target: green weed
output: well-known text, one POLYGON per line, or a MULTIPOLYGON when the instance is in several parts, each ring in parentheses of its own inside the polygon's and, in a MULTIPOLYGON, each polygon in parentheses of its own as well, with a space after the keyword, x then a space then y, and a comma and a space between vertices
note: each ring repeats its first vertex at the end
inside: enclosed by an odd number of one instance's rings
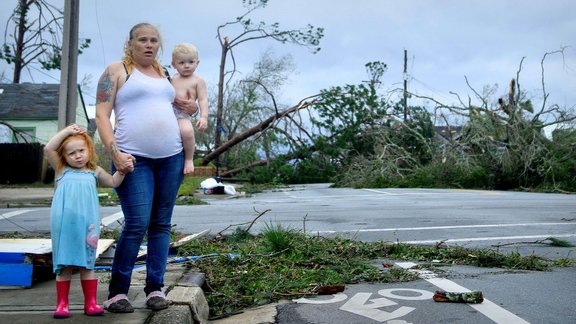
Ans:
POLYGON ((252 235, 242 228, 237 228, 231 235, 215 239, 205 239, 191 242, 181 247, 177 253, 186 256, 217 253, 217 257, 200 259, 187 264, 206 274, 206 297, 210 306, 211 317, 228 316, 246 308, 286 299, 315 295, 322 286, 349 284, 364 282, 397 282, 415 280, 416 276, 405 269, 377 267, 370 264, 370 260, 381 259, 413 260, 425 263, 436 260, 443 264, 457 264, 527 270, 546 271, 552 266, 569 266, 573 264, 572 260, 551 261, 534 255, 523 256, 518 253, 503 254, 496 250, 482 249, 469 249, 461 247, 427 246, 416 246, 398 243, 382 242, 362 242, 345 239, 340 237, 328 238, 307 235, 296 230, 286 229, 279 225, 267 224, 265 229, 259 235, 252 235))

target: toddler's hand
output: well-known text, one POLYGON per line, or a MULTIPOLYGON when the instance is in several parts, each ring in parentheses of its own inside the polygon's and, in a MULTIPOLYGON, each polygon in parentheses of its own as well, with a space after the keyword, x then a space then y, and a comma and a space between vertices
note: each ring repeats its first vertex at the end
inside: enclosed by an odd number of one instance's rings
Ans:
POLYGON ((207 124, 207 119, 202 117, 198 119, 196 123, 196 126, 199 131, 202 132, 206 130, 208 125, 207 124))
POLYGON ((132 159, 128 159, 125 163, 125 168, 129 170, 129 172, 133 172, 134 170, 134 161, 132 159))
POLYGON ((87 131, 76 124, 72 124, 67 127, 68 132, 73 135, 80 134, 82 134, 86 132, 87 131))

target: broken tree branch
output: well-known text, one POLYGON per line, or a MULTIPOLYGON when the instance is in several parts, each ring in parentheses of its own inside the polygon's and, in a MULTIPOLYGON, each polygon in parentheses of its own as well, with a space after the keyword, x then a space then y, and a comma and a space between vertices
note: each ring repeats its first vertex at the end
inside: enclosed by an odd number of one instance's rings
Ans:
POLYGON ((202 160, 201 165, 205 166, 222 154, 248 138, 269 128, 272 123, 293 113, 317 103, 316 99, 309 101, 303 101, 316 96, 312 96, 303 100, 297 105, 274 114, 255 126, 250 128, 227 141, 205 156, 202 160))
MULTIPOLYGON (((250 224, 246 229, 245 231, 248 232, 258 219, 268 212, 272 210, 270 209, 268 209, 262 212, 250 222, 248 222, 237 224, 232 224, 228 226, 224 229, 222 231, 218 232, 216 236, 222 236, 222 232, 223 233, 230 228, 236 226, 240 226, 248 224, 250 224)), ((259 211, 253 210, 256 212, 258 212, 259 211)))

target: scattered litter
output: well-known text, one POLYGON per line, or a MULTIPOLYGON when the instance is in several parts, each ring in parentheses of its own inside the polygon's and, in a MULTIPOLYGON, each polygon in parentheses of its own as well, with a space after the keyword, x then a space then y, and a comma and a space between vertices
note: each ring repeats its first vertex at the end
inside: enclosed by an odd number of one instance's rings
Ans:
POLYGON ((195 256, 191 256, 183 257, 179 256, 175 257, 172 257, 168 259, 168 263, 181 263, 189 261, 196 261, 202 258, 204 258, 218 256, 218 254, 214 253, 211 254, 195 256))
POLYGON ((236 193, 235 187, 231 185, 224 185, 219 177, 213 177, 203 180, 200 185, 206 195, 213 194, 222 194, 235 195, 236 193))
POLYGON ((345 285, 329 285, 325 286, 322 286, 318 288, 318 295, 331 295, 335 294, 339 292, 343 292, 345 289, 345 285))
POLYGON ((433 300, 437 302, 443 302, 466 303, 473 303, 475 304, 482 303, 484 299, 482 291, 460 292, 448 292, 440 290, 437 290, 433 296, 433 300))
MULTIPOLYGON (((180 256, 172 257, 168 259, 168 263, 181 263, 189 261, 196 261, 200 259, 219 256, 220 255, 216 253, 212 253, 212 254, 203 255, 182 257, 180 256)), ((234 253, 230 253, 225 256, 230 260, 235 259, 240 257, 240 254, 234 253)))
POLYGON ((170 244, 171 249, 172 248, 179 247, 185 244, 194 239, 200 238, 205 236, 210 233, 210 229, 206 229, 202 231, 201 232, 190 235, 187 236, 182 238, 177 241, 170 244))

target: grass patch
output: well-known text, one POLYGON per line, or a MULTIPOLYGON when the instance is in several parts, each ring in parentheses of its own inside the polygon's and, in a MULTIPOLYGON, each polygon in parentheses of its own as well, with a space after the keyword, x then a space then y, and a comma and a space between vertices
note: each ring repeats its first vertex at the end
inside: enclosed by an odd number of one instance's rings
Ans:
POLYGON ((187 176, 189 177, 185 177, 180 187, 177 195, 180 196, 190 196, 194 194, 199 187, 200 189, 200 183, 207 178, 203 177, 195 177, 187 176))
POLYGON ((518 253, 503 254, 495 250, 468 249, 460 247, 428 246, 414 246, 400 243, 380 242, 362 242, 341 238, 327 238, 316 236, 309 236, 299 231, 283 228, 279 225, 267 224, 266 228, 258 235, 252 235, 242 228, 237 228, 231 235, 212 239, 203 239, 191 242, 181 247, 178 252, 181 256, 216 255, 216 257, 202 258, 187 264, 206 274, 205 294, 210 306, 210 318, 228 316, 250 307, 275 302, 281 299, 290 299, 317 294, 322 287, 327 286, 368 282, 378 282, 383 283, 416 280, 415 275, 404 269, 370 266, 370 260, 380 259, 416 260, 425 263, 437 260, 444 264, 454 264, 542 271, 547 271, 553 266, 569 266, 570 263, 552 261, 534 255, 522 256, 518 253))
POLYGON ((238 229, 230 236, 217 240, 200 240, 191 242, 179 248, 179 254, 184 256, 218 254, 217 257, 200 259, 189 264, 206 274, 207 289, 205 291, 212 317, 228 316, 248 307, 265 304, 287 298, 294 298, 316 294, 321 287, 340 284, 366 282, 394 282, 412 280, 416 278, 411 272, 398 269, 391 271, 377 268, 367 263, 367 256, 374 256, 371 252, 362 250, 370 246, 361 247, 362 243, 336 239, 326 239, 319 237, 310 237, 297 231, 285 230, 278 226, 269 225, 261 234, 254 236, 238 229))

